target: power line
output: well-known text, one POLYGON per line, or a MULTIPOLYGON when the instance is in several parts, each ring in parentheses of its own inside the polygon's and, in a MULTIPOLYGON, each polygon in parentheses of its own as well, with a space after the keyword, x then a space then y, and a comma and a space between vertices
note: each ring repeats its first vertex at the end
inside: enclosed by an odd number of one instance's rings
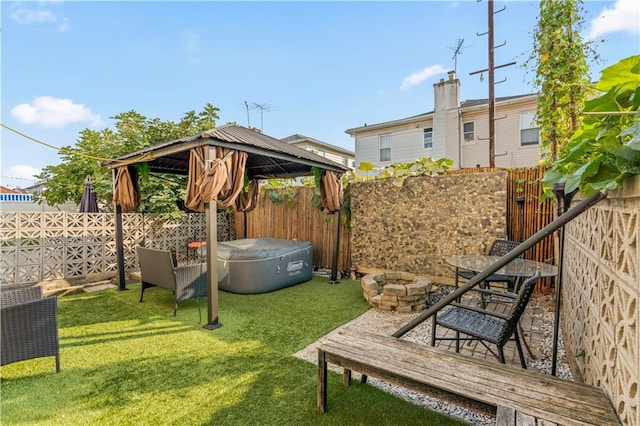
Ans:
POLYGON ((3 123, 0 123, 0 126, 27 139, 47 147, 54 149, 59 152, 69 155, 73 155, 103 162, 116 162, 125 165, 137 162, 146 158, 152 161, 151 153, 145 153, 134 159, 130 159, 125 161, 119 161, 115 159, 92 156, 87 154, 85 154, 66 148, 60 147, 47 143, 25 134, 3 123))

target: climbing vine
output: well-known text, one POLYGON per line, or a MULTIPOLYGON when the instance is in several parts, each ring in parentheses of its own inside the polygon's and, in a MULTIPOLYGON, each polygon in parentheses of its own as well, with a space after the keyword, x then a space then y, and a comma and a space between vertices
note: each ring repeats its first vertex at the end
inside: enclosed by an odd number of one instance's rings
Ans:
POLYGON ((557 160, 543 178, 543 184, 546 197, 552 197, 552 188, 555 183, 565 183, 565 192, 569 193, 579 188, 585 197, 597 191, 607 189, 616 189, 623 180, 640 172, 640 55, 626 58, 604 70, 596 86, 601 95, 585 103, 583 124, 571 138, 557 160))
POLYGON ((558 154, 581 123, 580 112, 588 95, 591 82, 588 73, 588 60, 597 60, 597 55, 591 42, 583 42, 580 33, 584 26, 582 2, 581 0, 541 0, 537 26, 533 35, 534 48, 526 65, 532 64, 536 70, 535 83, 539 90, 536 118, 540 131, 543 161, 555 161, 558 154))

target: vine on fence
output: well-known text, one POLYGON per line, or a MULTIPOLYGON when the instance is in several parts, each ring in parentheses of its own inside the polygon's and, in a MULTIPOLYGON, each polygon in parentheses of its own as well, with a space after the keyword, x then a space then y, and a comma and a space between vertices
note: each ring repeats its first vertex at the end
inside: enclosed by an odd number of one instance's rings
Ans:
POLYGON ((544 197, 549 198, 553 197, 552 187, 556 183, 565 183, 565 192, 569 193, 579 188, 585 197, 601 190, 616 189, 623 180, 640 172, 640 54, 622 60, 616 64, 604 69, 595 88, 603 94, 585 103, 584 111, 585 117, 583 123, 570 139, 568 144, 550 170, 543 178, 544 190, 544 197))

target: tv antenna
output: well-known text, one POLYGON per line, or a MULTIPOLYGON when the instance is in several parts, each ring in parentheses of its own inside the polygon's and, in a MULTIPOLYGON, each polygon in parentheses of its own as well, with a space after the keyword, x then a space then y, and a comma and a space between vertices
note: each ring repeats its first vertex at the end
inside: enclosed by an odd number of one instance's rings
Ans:
POLYGON ((245 99, 244 104, 246 108, 247 118, 247 122, 248 122, 247 126, 250 130, 250 127, 251 129, 250 122, 249 105, 247 101, 245 99))
POLYGON ((457 75, 457 57, 463 53, 463 47, 464 39, 457 39, 456 44, 456 46, 449 46, 448 48, 454 51, 453 57, 452 58, 454 61, 454 70, 457 75))
POLYGON ((266 110, 267 113, 278 109, 272 106, 267 103, 259 103, 253 102, 250 106, 250 108, 255 110, 258 109, 260 110, 260 130, 262 133, 263 129, 263 115, 266 110))

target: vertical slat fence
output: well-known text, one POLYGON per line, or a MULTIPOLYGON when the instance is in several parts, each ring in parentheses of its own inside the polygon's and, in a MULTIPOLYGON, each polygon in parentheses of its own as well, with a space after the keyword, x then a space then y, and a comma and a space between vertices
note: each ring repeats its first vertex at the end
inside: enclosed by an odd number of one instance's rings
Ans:
MULTIPOLYGON (((257 208, 248 213, 247 228, 247 238, 269 237, 312 241, 314 249, 313 267, 331 268, 334 243, 334 215, 329 215, 319 210, 310 199, 313 189, 301 187, 289 206, 286 201, 276 204, 268 198, 268 190, 261 190, 257 208)), ((542 188, 540 181, 546 170, 542 167, 510 169, 473 168, 450 171, 453 174, 507 171, 507 238, 511 240, 522 241, 534 234, 553 220, 556 215, 556 203, 550 199, 540 203, 542 188)), ((555 263, 555 235, 551 235, 524 254, 527 259, 550 263, 555 263)), ((341 223, 338 269, 342 271, 350 270, 351 262, 350 232, 347 226, 341 223)), ((537 285, 537 291, 549 291, 553 284, 553 278, 542 278, 537 285)), ((242 213, 236 213, 235 226, 236 235, 243 235, 243 224, 242 213)))
MULTIPOLYGON (((289 204, 285 201, 276 204, 269 199, 269 190, 261 190, 259 196, 258 207, 247 214, 247 238, 264 238, 268 237, 311 241, 313 246, 313 266, 321 268, 330 268, 332 264, 335 238, 335 222, 338 214, 327 214, 316 207, 311 200, 313 188, 300 187, 294 199, 289 204)), ((345 271, 350 269, 350 230, 341 222, 340 229, 340 235, 338 265, 338 270, 345 271)), ((243 235, 243 213, 236 213, 236 235, 243 235)), ((286 191, 284 188, 275 191, 286 191)))

